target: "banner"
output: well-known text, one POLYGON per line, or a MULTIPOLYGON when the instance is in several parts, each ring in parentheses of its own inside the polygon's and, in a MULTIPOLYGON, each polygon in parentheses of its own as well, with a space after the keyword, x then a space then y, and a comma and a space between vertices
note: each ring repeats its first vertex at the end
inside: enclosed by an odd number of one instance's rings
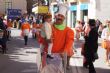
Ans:
POLYGON ((38 13, 47 13, 48 11, 48 6, 38 6, 38 13))
POLYGON ((8 9, 8 16, 7 14, 8 18, 8 19, 12 19, 13 20, 20 16, 21 16, 21 10, 19 9, 8 9))
POLYGON ((38 7, 34 7, 32 10, 32 12, 39 13, 47 13, 49 10, 48 6, 36 6, 38 7))

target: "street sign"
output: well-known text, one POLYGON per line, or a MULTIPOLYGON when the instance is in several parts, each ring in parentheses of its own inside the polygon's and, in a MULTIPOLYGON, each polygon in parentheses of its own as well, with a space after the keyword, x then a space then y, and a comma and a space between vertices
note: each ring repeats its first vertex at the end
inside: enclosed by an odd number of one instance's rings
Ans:
POLYGON ((47 13, 48 11, 48 6, 38 6, 38 13, 47 13))
POLYGON ((12 19, 13 20, 20 16, 21 16, 21 9, 8 9, 8 16, 7 14, 8 18, 8 19, 12 19))
POLYGON ((32 12, 39 13, 48 13, 49 9, 48 10, 48 6, 37 6, 33 8, 32 11, 32 12))

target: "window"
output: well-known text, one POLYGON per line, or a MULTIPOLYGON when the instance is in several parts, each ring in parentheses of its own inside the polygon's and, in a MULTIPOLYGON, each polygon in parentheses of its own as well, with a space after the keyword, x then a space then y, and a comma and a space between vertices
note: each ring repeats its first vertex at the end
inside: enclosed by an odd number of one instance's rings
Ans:
POLYGON ((12 2, 7 2, 9 1, 5 2, 5 13, 7 13, 7 9, 12 9, 12 2))

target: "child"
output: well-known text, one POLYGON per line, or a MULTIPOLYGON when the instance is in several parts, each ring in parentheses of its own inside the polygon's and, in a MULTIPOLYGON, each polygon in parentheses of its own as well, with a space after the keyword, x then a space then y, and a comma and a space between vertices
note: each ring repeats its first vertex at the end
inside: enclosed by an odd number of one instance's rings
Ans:
POLYGON ((45 40, 48 46, 48 51, 47 58, 52 58, 50 59, 54 58, 51 56, 52 44, 53 46, 52 39, 52 30, 51 23, 52 15, 48 13, 44 16, 44 23, 41 29, 41 38, 42 36, 45 40))

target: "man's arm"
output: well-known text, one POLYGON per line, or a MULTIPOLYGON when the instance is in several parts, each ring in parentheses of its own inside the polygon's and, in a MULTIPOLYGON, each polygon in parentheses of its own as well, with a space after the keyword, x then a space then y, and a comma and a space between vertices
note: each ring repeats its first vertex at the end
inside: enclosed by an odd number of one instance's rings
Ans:
POLYGON ((69 29, 67 33, 66 38, 64 50, 64 52, 66 52, 68 56, 72 56, 73 52, 72 45, 73 47, 74 37, 74 31, 70 29, 69 29))

